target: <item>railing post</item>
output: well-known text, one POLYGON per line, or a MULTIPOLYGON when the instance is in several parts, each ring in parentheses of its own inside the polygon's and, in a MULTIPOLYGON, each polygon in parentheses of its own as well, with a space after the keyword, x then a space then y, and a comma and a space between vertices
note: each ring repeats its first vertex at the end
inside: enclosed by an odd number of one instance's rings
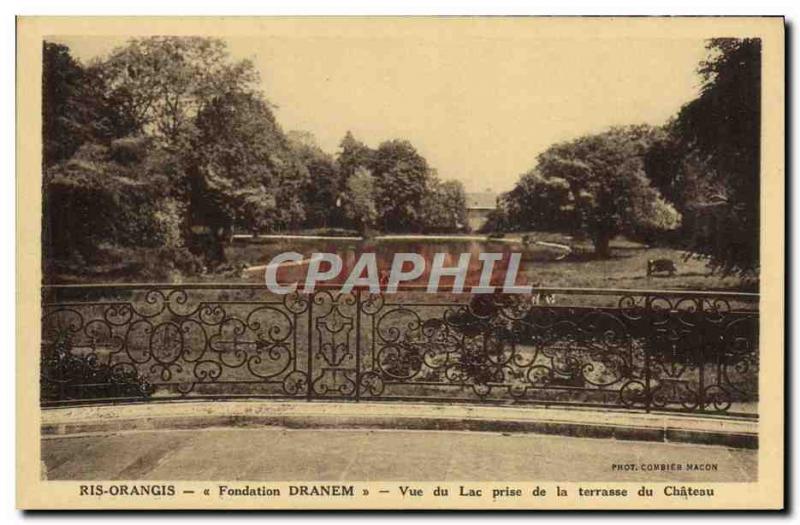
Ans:
MULTIPOLYGON (((648 414, 651 411, 652 395, 650 355, 651 351, 651 341, 645 338, 644 343, 644 352, 645 384, 645 409, 648 414)), ((646 320, 648 333, 653 329, 652 298, 648 295, 644 296, 645 304, 645 311, 644 315, 646 320)))
POLYGON ((356 356, 356 387, 355 396, 356 402, 360 401, 361 379, 361 290, 357 288, 355 289, 356 297, 356 350, 355 348, 356 356))
POLYGON ((312 396, 314 378, 313 373, 313 301, 313 293, 310 293, 308 300, 308 311, 307 336, 308 338, 307 353, 308 362, 307 369, 308 378, 307 383, 307 400, 311 402, 312 396))
POLYGON ((703 297, 697 299, 698 308, 697 309, 697 327, 699 330, 699 345, 697 358, 698 368, 698 412, 705 412, 705 379, 704 375, 705 371, 706 344, 707 340, 706 335, 706 327, 704 321, 703 297))

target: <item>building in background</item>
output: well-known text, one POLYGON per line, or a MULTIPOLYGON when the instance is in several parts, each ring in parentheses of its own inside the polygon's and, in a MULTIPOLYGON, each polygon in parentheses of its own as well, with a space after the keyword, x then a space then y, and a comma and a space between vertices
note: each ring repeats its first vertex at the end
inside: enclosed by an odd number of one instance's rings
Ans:
POLYGON ((486 222, 490 212, 496 209, 498 194, 488 189, 482 192, 466 192, 467 204, 467 213, 468 221, 471 231, 475 232, 480 230, 486 222))

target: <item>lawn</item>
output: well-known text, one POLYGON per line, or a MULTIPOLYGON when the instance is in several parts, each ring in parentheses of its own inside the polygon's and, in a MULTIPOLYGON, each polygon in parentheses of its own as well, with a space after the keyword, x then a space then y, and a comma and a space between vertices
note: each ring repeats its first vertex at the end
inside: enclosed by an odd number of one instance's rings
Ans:
POLYGON ((525 265, 528 274, 534 283, 549 287, 607 288, 636 289, 758 291, 758 276, 742 279, 737 276, 726 276, 712 273, 705 261, 687 257, 686 251, 664 247, 650 247, 619 238, 611 242, 612 256, 608 259, 597 259, 593 257, 590 245, 585 242, 575 242, 562 236, 546 235, 541 240, 566 244, 573 248, 573 253, 561 260, 543 261, 532 261, 525 265), (647 276, 647 262, 651 259, 668 259, 673 260, 678 272, 673 276, 662 274, 647 276))

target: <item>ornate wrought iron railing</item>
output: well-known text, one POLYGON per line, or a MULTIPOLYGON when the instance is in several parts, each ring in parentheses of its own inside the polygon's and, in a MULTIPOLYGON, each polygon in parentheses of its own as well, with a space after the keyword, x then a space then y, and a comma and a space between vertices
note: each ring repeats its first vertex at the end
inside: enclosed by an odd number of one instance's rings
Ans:
POLYGON ((753 294, 619 290, 537 289, 530 295, 427 294, 413 288, 386 295, 357 291, 347 294, 324 288, 311 294, 271 295, 263 286, 203 284, 156 285, 48 286, 43 289, 41 376, 41 404, 45 406, 74 403, 165 400, 177 398, 223 398, 252 397, 354 400, 399 400, 595 406, 609 408, 757 415, 758 371, 758 296, 753 294))

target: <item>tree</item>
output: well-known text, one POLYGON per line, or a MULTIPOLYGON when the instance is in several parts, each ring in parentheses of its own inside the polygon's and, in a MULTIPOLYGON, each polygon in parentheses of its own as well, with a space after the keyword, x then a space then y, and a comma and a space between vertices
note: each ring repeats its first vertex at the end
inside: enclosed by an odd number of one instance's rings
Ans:
POLYGON ((422 206, 425 231, 454 232, 468 228, 466 202, 466 194, 462 183, 458 181, 441 181, 437 178, 432 178, 429 182, 427 191, 424 197, 422 206))
POLYGON ((380 225, 384 231, 419 231, 423 226, 422 201, 427 191, 430 174, 427 162, 408 141, 393 140, 382 143, 372 156, 370 168, 375 178, 375 199, 380 225))
POLYGON ((757 270, 759 265, 759 229, 761 92, 761 39, 716 38, 706 43, 709 55, 700 65, 698 71, 703 83, 699 97, 682 107, 673 124, 672 133, 685 155, 694 155, 702 169, 706 185, 714 189, 714 195, 699 205, 713 206, 716 225, 712 231, 697 236, 692 241, 692 249, 695 253, 710 257, 711 265, 725 272, 737 271, 743 273, 757 270))
POLYGON ((268 103, 255 87, 258 75, 250 61, 234 61, 228 54, 225 43, 218 39, 195 37, 149 37, 130 41, 96 64, 106 87, 106 97, 114 102, 133 124, 133 134, 151 137, 154 147, 174 155, 178 169, 171 171, 175 177, 167 187, 179 188, 187 215, 183 220, 186 243, 213 264, 224 259, 223 242, 229 238, 235 227, 256 231, 299 225, 304 219, 304 208, 296 197, 308 174, 291 151, 285 136, 275 120, 268 103))
MULTIPOLYGON (((145 257, 138 261, 126 261, 125 250, 161 250, 174 259, 187 255, 185 261, 194 262, 183 250, 181 225, 185 209, 175 198, 167 181, 175 172, 174 155, 167 155, 146 137, 131 137, 132 124, 107 95, 107 88, 97 67, 85 67, 72 58, 67 47, 45 42, 43 49, 43 214, 42 241, 46 278, 51 278, 55 267, 70 267, 70 271, 84 272, 86 264, 101 265, 118 264, 125 265, 142 264, 146 268, 151 258, 145 257)), ((165 271, 150 265, 149 270, 165 271)))
POLYGON ((613 128, 605 133, 585 136, 572 141, 552 146, 538 157, 537 170, 546 180, 562 180, 569 188, 569 198, 575 209, 569 213, 576 229, 592 237, 597 257, 609 257, 609 241, 617 235, 625 233, 632 234, 643 228, 665 230, 675 229, 680 224, 680 215, 651 184, 644 171, 643 156, 647 149, 650 130, 644 127, 629 127, 625 128, 613 128))
POLYGON ((694 152, 685 148, 676 136, 674 120, 665 126, 663 132, 651 144, 644 157, 644 169, 653 184, 669 202, 673 204, 682 214, 688 213, 698 203, 711 202, 723 191, 722 187, 706 175, 706 167, 704 161, 694 152))
POLYGON ((96 70, 85 68, 73 58, 66 46, 45 42, 43 46, 42 94, 43 110, 43 165, 48 167, 72 157, 83 144, 90 142, 98 142, 108 145, 112 139, 121 137, 130 131, 130 124, 104 96, 104 85, 96 70))
POLYGON ((285 136, 279 127, 268 105, 256 95, 240 93, 228 93, 211 100, 196 117, 196 134, 193 139, 189 164, 193 223, 207 225, 214 231, 221 242, 227 238, 235 226, 255 232, 297 224, 304 219, 303 207, 293 200, 307 184, 307 172, 294 155, 285 136))
POLYGON ((73 156, 50 167, 44 172, 43 235, 44 261, 56 259, 71 260, 78 258, 85 263, 102 262, 106 251, 117 247, 182 249, 181 217, 184 212, 177 201, 164 191, 164 173, 170 168, 163 164, 164 157, 151 153, 151 148, 146 139, 118 139, 107 146, 91 143, 84 144, 73 156))
POLYGON ((254 93, 258 75, 251 61, 231 61, 223 40, 201 37, 166 37, 158 36, 131 40, 124 46, 116 49, 98 67, 109 90, 108 94, 134 124, 136 131, 154 136, 168 145, 177 148, 191 131, 194 117, 216 98, 225 94, 254 93))
POLYGON ((343 225, 343 217, 341 207, 341 195, 347 190, 340 174, 338 165, 332 156, 321 149, 311 133, 305 132, 292 131, 287 134, 289 145, 294 155, 304 167, 308 175, 301 191, 301 195, 306 214, 306 225, 312 227, 334 227, 343 225))
POLYGON ((511 191, 501 195, 498 210, 490 218, 497 229, 557 231, 568 229, 573 223, 575 208, 570 192, 570 187, 565 179, 556 177, 547 178, 534 169, 522 175, 511 191))
POLYGON ((355 174, 359 168, 370 168, 373 157, 373 151, 367 146, 356 139, 350 131, 347 131, 340 144, 340 149, 336 160, 338 165, 338 168, 344 181, 355 174))
MULTIPOLYGON (((309 165, 317 173, 318 151, 308 159, 298 157, 275 120, 268 102, 254 87, 257 76, 251 62, 231 60, 222 40, 188 37, 153 37, 132 40, 86 69, 70 57, 67 47, 45 44, 44 97, 45 189, 45 230, 42 238, 48 253, 71 258, 71 250, 87 261, 108 246, 136 246, 183 250, 188 245, 212 263, 224 260, 223 243, 237 227, 255 231, 300 227, 306 219, 306 204, 300 197, 309 184, 309 165)), ((189 253, 188 261, 197 262, 189 253)))
POLYGON ((367 233, 370 228, 374 227, 377 219, 377 213, 374 196, 374 179, 371 173, 364 168, 358 168, 354 174, 347 179, 347 187, 342 203, 345 215, 359 231, 363 235, 367 233))

